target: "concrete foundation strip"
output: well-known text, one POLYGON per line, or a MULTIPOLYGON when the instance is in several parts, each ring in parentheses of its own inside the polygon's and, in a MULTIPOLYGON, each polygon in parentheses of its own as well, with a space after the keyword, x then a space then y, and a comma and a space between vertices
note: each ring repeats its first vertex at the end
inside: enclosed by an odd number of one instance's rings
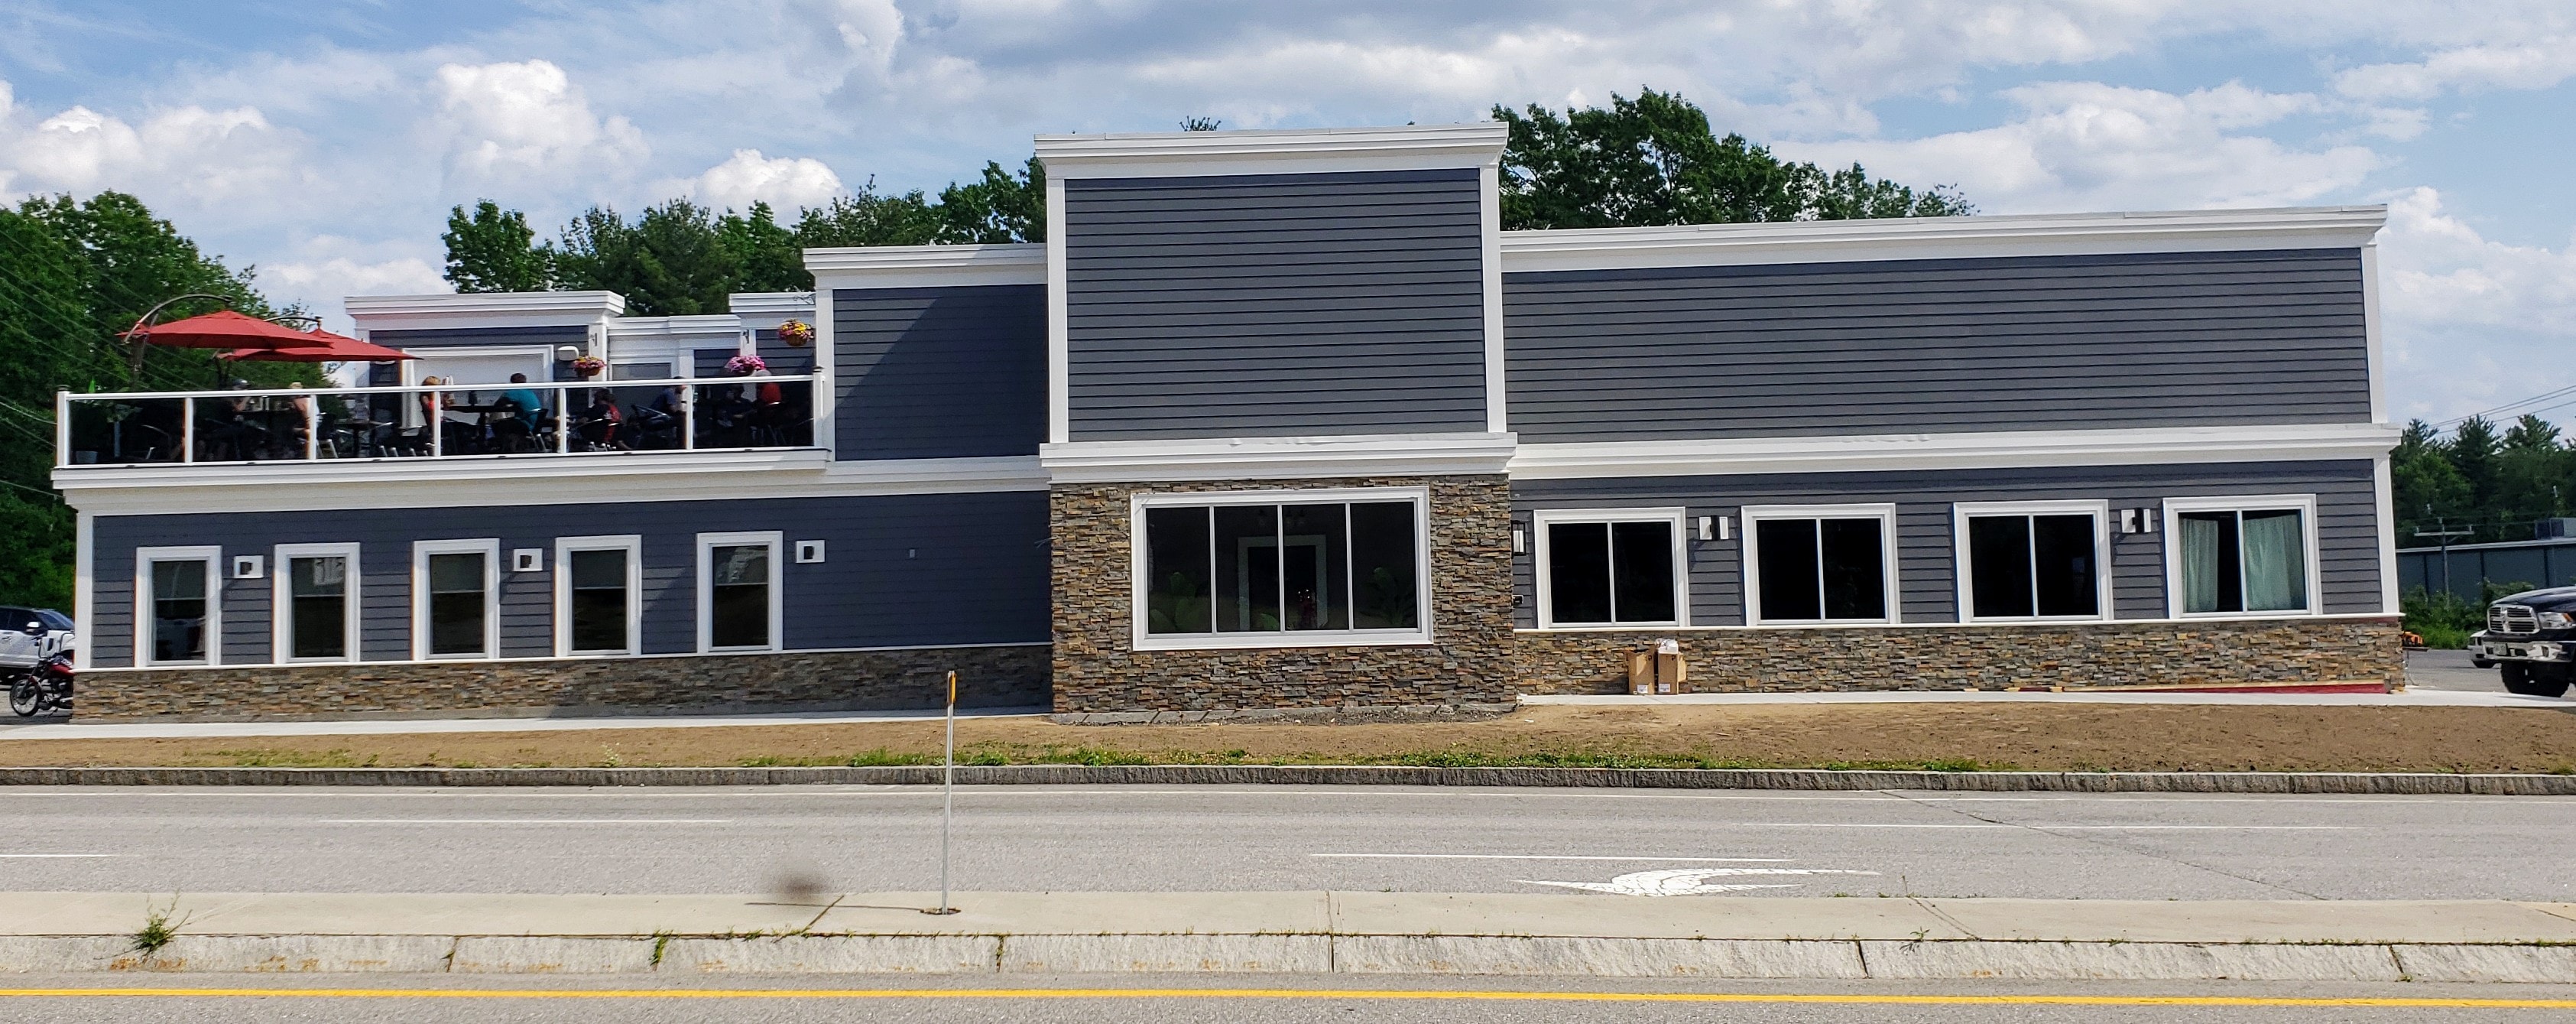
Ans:
MULTIPOLYGON (((2014 792, 2576 796, 2576 774, 2167 772, 1960 772, 1773 769, 1468 768, 1391 766, 1199 765, 1131 766, 1015 765, 958 767, 955 780, 961 785, 1372 785, 1827 791, 1904 790, 2014 792)), ((189 768, 129 767, 0 768, 0 786, 397 786, 402 787, 561 786, 934 785, 941 780, 938 766, 886 767, 516 768, 189 768)))

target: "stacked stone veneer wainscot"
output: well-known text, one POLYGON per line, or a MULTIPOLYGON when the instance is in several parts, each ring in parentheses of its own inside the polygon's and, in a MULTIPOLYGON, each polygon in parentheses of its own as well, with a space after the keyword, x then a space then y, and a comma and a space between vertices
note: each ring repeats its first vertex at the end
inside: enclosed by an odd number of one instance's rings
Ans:
POLYGON ((2304 683, 2354 681, 2402 681, 2403 657, 2396 618, 2355 618, 1986 626, 1613 631, 1525 631, 1517 636, 1521 694, 1625 693, 1625 654, 1652 649, 1662 638, 1680 641, 1688 667, 1688 687, 1699 692, 1766 692, 2160 685, 2203 683, 2304 683))
POLYGON ((297 665, 90 671, 79 676, 75 713, 78 721, 404 718, 729 711, 924 709, 943 705, 945 672, 957 670, 961 678, 960 704, 985 707, 1042 707, 1048 702, 1048 648, 1044 645, 623 658, 545 659, 433 663, 297 665))
POLYGON ((1499 475, 1201 483, 1061 485, 1052 488, 1055 707, 1059 713, 1453 706, 1509 702, 1514 692, 1509 486, 1499 475), (1428 485, 1432 641, 1429 645, 1136 651, 1132 649, 1131 497, 1138 494, 1428 485))

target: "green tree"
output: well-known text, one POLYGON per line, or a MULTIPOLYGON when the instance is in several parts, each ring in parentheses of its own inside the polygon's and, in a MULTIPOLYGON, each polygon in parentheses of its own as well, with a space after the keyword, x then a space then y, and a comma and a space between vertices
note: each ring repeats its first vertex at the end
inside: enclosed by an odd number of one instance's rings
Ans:
POLYGON ((1903 216, 1953 216, 1974 211, 1949 185, 1919 190, 1870 176, 1858 165, 1828 173, 1809 163, 1789 163, 1736 134, 1716 137, 1703 111, 1678 95, 1646 89, 1633 99, 1613 95, 1611 108, 1569 109, 1562 114, 1534 104, 1519 113, 1497 105, 1491 113, 1509 128, 1500 187, 1504 229, 1613 227, 1903 216))
POLYGON ((625 297, 629 315, 664 316, 724 313, 728 308, 728 294, 734 290, 741 264, 719 239, 714 215, 707 208, 685 199, 672 199, 648 208, 630 225, 613 208, 595 205, 566 225, 556 260, 560 286, 572 290, 609 290, 625 297))
POLYGON ((138 198, 109 190, 79 202, 68 195, 28 198, 18 212, 39 222, 73 254, 91 324, 93 343, 126 357, 125 384, 148 390, 201 388, 231 373, 259 382, 300 378, 283 365, 221 367, 210 350, 126 346, 121 337, 149 310, 168 299, 197 292, 219 297, 175 303, 163 310, 163 321, 229 308, 256 317, 279 315, 254 288, 255 268, 229 269, 220 258, 207 256, 168 221, 154 216, 138 198))
POLYGON ((2491 423, 2482 416, 2472 416, 2453 429, 2451 440, 2443 447, 2447 459, 2469 487, 2472 506, 2482 512, 2491 507, 2497 492, 2500 441, 2491 423))
POLYGON ((453 207, 442 240, 446 253, 444 277, 460 293, 545 291, 552 282, 553 249, 537 243, 522 211, 501 209, 493 200, 479 200, 470 216, 463 206, 453 207))
POLYGON ((957 244, 1044 242, 1046 221, 1044 169, 1040 161, 1032 156, 1016 176, 989 160, 978 181, 951 185, 942 191, 937 209, 941 223, 938 242, 957 244))
POLYGON ((737 215, 729 210, 717 220, 717 243, 729 253, 739 273, 731 290, 741 292, 775 292, 808 290, 813 286, 811 275, 804 270, 801 250, 794 231, 778 224, 774 210, 765 202, 755 202, 747 214, 737 215))
POLYGON ((934 244, 939 238, 942 219, 921 190, 893 194, 879 193, 870 179, 852 195, 833 199, 823 207, 801 209, 794 230, 796 244, 801 248, 889 246, 934 244))

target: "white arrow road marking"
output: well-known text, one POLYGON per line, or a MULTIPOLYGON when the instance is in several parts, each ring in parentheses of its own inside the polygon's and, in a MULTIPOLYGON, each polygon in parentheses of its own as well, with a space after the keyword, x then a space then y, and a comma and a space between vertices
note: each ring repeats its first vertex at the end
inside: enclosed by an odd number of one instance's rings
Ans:
POLYGON ((1763 876, 1857 875, 1876 876, 1877 872, 1852 870, 1778 868, 1692 868, 1655 870, 1623 874, 1606 883, 1586 882, 1523 880, 1525 884, 1547 885, 1614 894, 1645 896, 1683 896, 1763 889, 1796 887, 1799 883, 1769 884, 1739 884, 1713 883, 1705 880, 1718 877, 1763 876))

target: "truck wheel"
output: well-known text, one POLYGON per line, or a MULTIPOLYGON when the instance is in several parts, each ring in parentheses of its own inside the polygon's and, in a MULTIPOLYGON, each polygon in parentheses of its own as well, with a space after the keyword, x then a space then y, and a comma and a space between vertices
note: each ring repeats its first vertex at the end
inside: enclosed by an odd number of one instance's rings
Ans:
POLYGON ((2472 653, 2471 658, 2472 667, 2480 669, 2486 669, 2496 667, 2496 662, 2472 653))
POLYGON ((2534 672, 2527 666, 2516 664, 2503 665, 2502 680, 2507 691, 2513 694, 2556 698, 2564 696, 2570 687, 2569 677, 2563 673, 2543 674, 2534 672))

